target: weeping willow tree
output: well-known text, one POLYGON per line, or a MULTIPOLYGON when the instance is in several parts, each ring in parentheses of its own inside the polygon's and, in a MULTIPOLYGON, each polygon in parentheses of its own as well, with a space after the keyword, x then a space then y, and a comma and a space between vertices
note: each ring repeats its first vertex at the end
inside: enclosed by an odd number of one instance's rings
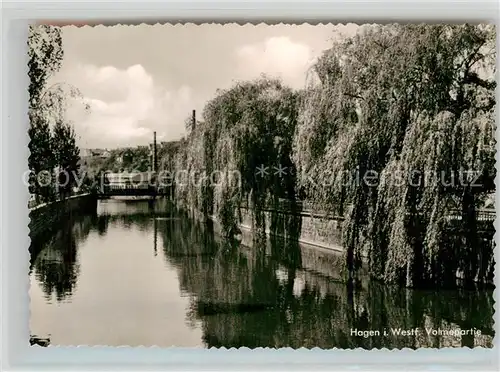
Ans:
POLYGON ((492 250, 484 252, 481 266, 477 261, 479 242, 476 220, 476 210, 485 196, 495 190, 494 151, 495 29, 489 26, 451 25, 388 25, 363 28, 356 36, 336 43, 322 55, 312 69, 312 77, 300 109, 294 142, 293 158, 299 174, 298 186, 310 200, 333 212, 345 215, 343 242, 346 253, 346 265, 350 280, 355 278, 363 255, 367 256, 370 273, 376 278, 409 286, 440 283, 454 279, 458 271, 468 282, 486 280, 492 276, 492 250), (449 217, 456 209, 460 214, 459 240, 452 244, 448 238, 449 217))
MULTIPOLYGON (((203 111, 203 119, 190 134, 183 151, 178 155, 176 169, 182 169, 186 181, 182 182, 178 176, 176 182, 176 194, 191 207, 206 215, 214 215, 220 220, 227 235, 230 236, 236 232, 239 217, 238 212, 242 203, 251 203, 253 211, 257 211, 267 203, 283 198, 295 199, 294 167, 291 158, 293 136, 297 115, 296 111, 298 94, 285 86, 278 80, 263 77, 253 81, 237 83, 229 89, 218 91, 214 99, 208 102, 203 111), (282 174, 275 170, 280 167, 285 170, 282 174)), ((263 227, 264 223, 262 214, 255 214, 257 226, 263 227)))

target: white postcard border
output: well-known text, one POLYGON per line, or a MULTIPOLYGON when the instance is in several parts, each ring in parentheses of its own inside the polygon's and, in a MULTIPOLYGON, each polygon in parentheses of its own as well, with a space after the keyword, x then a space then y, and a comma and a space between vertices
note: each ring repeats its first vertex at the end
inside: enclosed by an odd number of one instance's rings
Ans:
MULTIPOLYGON (((498 344, 496 336, 493 349, 476 348, 400 350, 377 350, 265 349, 197 349, 145 347, 134 348, 122 347, 29 347, 29 331, 28 224, 29 220, 27 206, 29 195, 22 182, 21 174, 27 166, 28 151, 27 118, 28 88, 27 65, 27 24, 36 20, 85 20, 93 23, 111 25, 119 23, 127 24, 192 22, 197 24, 206 22, 271 23, 331 23, 418 22, 471 22, 488 21, 498 24, 498 4, 494 1, 330 1, 326 2, 276 1, 263 2, 237 1, 181 1, 151 1, 147 2, 122 0, 118 1, 86 2, 40 1, 4 2, 2 12, 2 70, 1 182, 1 215, 0 219, 2 292, 1 313, 2 370, 65 370, 70 368, 81 370, 249 370, 309 370, 313 369, 334 370, 366 369, 371 370, 432 369, 473 370, 477 371, 498 370, 498 344)), ((495 312, 496 330, 499 323, 499 315, 495 312)), ((495 252, 496 263, 500 260, 498 248, 495 252)), ((494 299, 498 302, 498 290, 494 299)))

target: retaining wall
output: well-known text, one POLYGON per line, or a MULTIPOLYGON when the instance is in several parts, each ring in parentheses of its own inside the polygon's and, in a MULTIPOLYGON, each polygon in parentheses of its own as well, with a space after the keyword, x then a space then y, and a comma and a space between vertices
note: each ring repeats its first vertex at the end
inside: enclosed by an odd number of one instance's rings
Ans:
POLYGON ((95 213, 97 209, 97 199, 95 195, 89 194, 85 194, 81 195, 73 196, 67 199, 40 205, 30 209, 29 215, 30 219, 29 225, 30 233, 30 237, 32 241, 31 250, 34 244, 33 243, 49 235, 57 229, 63 219, 70 219, 73 214, 95 213))
MULTIPOLYGON (((292 218, 297 219, 297 229, 295 238, 301 243, 326 249, 342 252, 343 249, 341 245, 342 223, 343 221, 334 217, 326 217, 319 215, 304 213, 298 215, 294 215, 275 211, 267 211, 262 213, 264 213, 266 226, 265 228, 266 234, 270 235, 272 230, 274 235, 287 238, 286 234, 290 230, 289 225, 292 218), (275 224, 271 230, 271 223, 275 224)), ((253 224, 250 210, 241 208, 242 223, 239 226, 246 230, 253 230, 253 224)))
MULTIPOLYGON (((270 236, 278 236, 290 241, 298 241, 301 248, 302 263, 304 268, 313 268, 314 271, 331 276, 332 266, 336 274, 345 264, 344 260, 331 252, 344 252, 341 241, 343 218, 305 211, 295 213, 281 210, 271 211, 264 211, 265 229, 266 234, 270 236), (294 218, 299 221, 290 226, 290 221, 294 218), (294 233, 294 236, 286 236, 290 232, 294 233)), ((493 235, 494 233, 493 222, 489 219, 478 221, 478 236, 481 243, 474 253, 477 257, 478 274, 474 281, 478 282, 480 269, 489 274, 486 283, 493 284, 494 259, 491 253, 494 247, 493 235)), ((240 228, 247 232, 256 231, 250 209, 246 208, 240 208, 241 218, 240 228)), ((449 232, 450 240, 456 240, 454 246, 461 250, 460 238, 464 232, 460 228, 457 232, 455 219, 450 219, 449 232)), ((459 269, 456 273, 457 280, 463 278, 463 273, 459 269)), ((361 256, 367 259, 367 251, 361 251, 361 256)), ((251 241, 244 235, 243 241, 251 241)), ((460 256, 461 252, 456 252, 456 257, 460 256)), ((362 271, 367 268, 363 266, 362 271)))
MULTIPOLYGON (((311 271, 322 276, 342 280, 342 269, 345 265, 341 243, 341 234, 342 220, 324 217, 306 213, 293 214, 273 211, 264 212, 266 224, 265 228, 266 234, 277 239, 267 239, 266 246, 267 253, 285 262, 291 260, 301 268, 307 271, 311 271), (289 245, 294 241, 298 241, 297 250, 298 258, 294 254, 295 249, 289 245), (295 228, 289 228, 291 223, 298 223, 295 228), (294 233, 294 237, 290 236, 290 232, 294 233)), ((242 219, 240 224, 241 234, 241 242, 244 246, 253 247, 253 232, 254 228, 250 211, 243 207, 240 211, 242 219)), ((211 220, 215 223, 214 228, 216 233, 222 233, 220 225, 215 216, 211 216, 211 220)))

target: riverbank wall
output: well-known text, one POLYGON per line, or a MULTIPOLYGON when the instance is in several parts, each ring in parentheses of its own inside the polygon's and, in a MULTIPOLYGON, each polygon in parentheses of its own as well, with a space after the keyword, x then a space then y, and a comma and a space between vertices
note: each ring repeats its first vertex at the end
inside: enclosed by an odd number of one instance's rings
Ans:
MULTIPOLYGON (((269 236, 273 235, 285 239, 293 239, 303 244, 337 252, 343 252, 344 250, 341 244, 343 218, 332 216, 328 216, 324 214, 301 211, 293 212, 278 210, 267 210, 262 212, 265 223, 264 232, 269 236)), ((254 221, 250 209, 246 208, 240 208, 241 220, 240 229, 250 231, 255 230, 254 221)))
MULTIPOLYGON (((322 266, 326 268, 332 264, 329 260, 333 253, 341 259, 335 259, 335 266, 342 270, 346 268, 342 244, 342 232, 345 218, 326 213, 319 207, 303 201, 291 201, 280 199, 270 203, 257 210, 252 210, 248 203, 242 203, 237 212, 237 225, 241 232, 241 240, 243 244, 253 247, 252 236, 256 232, 264 232, 269 240, 282 240, 286 246, 299 245, 304 269, 309 267, 318 268, 322 266)), ((477 237, 479 244, 473 251, 467 251, 464 247, 464 240, 469 232, 463 228, 460 211, 446 215, 445 227, 447 231, 444 251, 446 251, 446 264, 441 273, 447 280, 446 286, 463 285, 471 285, 471 281, 464 282, 464 270, 469 270, 469 279, 479 285, 493 286, 494 261, 492 253, 495 246, 493 236, 495 231, 493 223, 492 212, 480 210, 477 214, 477 237)), ((361 245, 362 271, 366 271, 368 253, 366 244, 361 245)), ((215 215, 209 218, 215 223, 216 230, 223 231, 215 215)), ((193 218, 205 218, 202 213, 193 211, 193 218)), ((424 237, 425 230, 421 229, 414 232, 424 237)))
MULTIPOLYGON (((278 239, 285 247, 296 242, 300 248, 301 260, 303 269, 311 269, 317 273, 332 276, 332 271, 339 274, 345 267, 345 261, 343 255, 344 249, 342 245, 342 229, 344 220, 342 217, 332 216, 310 208, 292 210, 285 208, 268 209, 259 211, 259 217, 265 228, 255 226, 255 219, 250 208, 243 206, 240 210, 240 220, 239 227, 241 231, 241 240, 244 245, 252 246, 253 232, 264 230, 269 240, 278 239)), ((494 260, 485 261, 484 257, 492 257, 488 253, 494 246, 492 230, 492 222, 488 220, 479 220, 478 225, 478 237, 481 244, 474 253, 477 257, 478 266, 477 270, 484 270, 488 272, 493 272, 494 260)), ((456 219, 450 218, 448 227, 450 239, 457 240, 450 243, 456 251, 454 255, 459 257, 463 248, 459 241, 463 238, 464 231, 455 231, 456 219)), ((366 266, 367 253, 364 249, 361 253, 363 261, 362 274, 368 274, 366 266)), ((485 281, 473 280, 478 284, 493 285, 493 276, 485 281)), ((455 274, 457 281, 463 279, 462 271, 457 270, 455 274)))
POLYGON ((70 219, 73 215, 90 214, 95 214, 97 209, 97 199, 95 195, 91 194, 82 194, 73 196, 65 199, 39 205, 30 209, 29 214, 30 220, 29 224, 30 236, 32 243, 30 247, 30 252, 38 241, 42 240, 46 237, 51 235, 60 225, 63 220, 70 219))
MULTIPOLYGON (((312 213, 304 211, 296 212, 269 210, 263 212, 265 224, 265 231, 267 238, 265 245, 266 253, 280 261, 286 264, 298 265, 298 268, 332 279, 343 280, 342 275, 344 264, 343 249, 341 245, 342 224, 343 218, 328 217, 320 213, 312 213)), ((255 227, 251 211, 246 208, 240 208, 241 221, 239 227, 241 232, 240 239, 241 244, 248 247, 255 247, 254 236, 255 227)), ((218 235, 222 235, 222 226, 215 216, 209 217, 214 223, 214 230, 218 235)))

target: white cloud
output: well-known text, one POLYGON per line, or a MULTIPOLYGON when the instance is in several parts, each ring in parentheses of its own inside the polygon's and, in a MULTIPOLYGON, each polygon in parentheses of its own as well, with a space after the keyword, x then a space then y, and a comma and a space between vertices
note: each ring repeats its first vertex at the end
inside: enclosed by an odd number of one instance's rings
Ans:
POLYGON ((86 102, 90 105, 90 113, 83 115, 74 110, 68 113, 70 119, 74 122, 76 131, 80 138, 80 147, 102 147, 135 146, 151 142, 153 137, 153 131, 157 131, 158 140, 168 140, 177 139, 184 133, 184 118, 188 116, 193 106, 192 90, 187 86, 182 86, 176 90, 169 90, 155 84, 151 75, 140 65, 134 65, 124 69, 108 66, 99 67, 90 65, 80 65, 67 74, 66 80, 80 89, 86 102))
MULTIPOLYGON (((180 138, 185 133, 184 122, 193 109, 197 109, 200 117, 203 106, 213 93, 206 97, 198 94, 188 85, 177 86, 173 89, 159 85, 148 71, 140 63, 121 69, 114 66, 104 66, 67 64, 58 75, 58 80, 66 82, 79 88, 91 108, 90 113, 82 115, 81 110, 70 110, 69 117, 74 123, 80 147, 118 147, 143 145, 152 141, 154 131, 156 131, 158 140, 172 140, 180 138)), ((294 88, 302 88, 305 83, 305 74, 314 57, 310 46, 292 41, 289 37, 271 37, 260 43, 244 45, 235 51, 236 63, 228 73, 235 79, 252 79, 264 74, 283 78, 284 83, 294 88)))
POLYGON ((312 49, 307 45, 295 42, 287 37, 271 37, 262 42, 254 44, 248 44, 237 49, 236 54, 238 66, 239 78, 246 79, 251 79, 259 76, 263 73, 267 75, 281 78, 283 82, 294 88, 301 88, 304 86, 306 73, 314 58, 312 49))

